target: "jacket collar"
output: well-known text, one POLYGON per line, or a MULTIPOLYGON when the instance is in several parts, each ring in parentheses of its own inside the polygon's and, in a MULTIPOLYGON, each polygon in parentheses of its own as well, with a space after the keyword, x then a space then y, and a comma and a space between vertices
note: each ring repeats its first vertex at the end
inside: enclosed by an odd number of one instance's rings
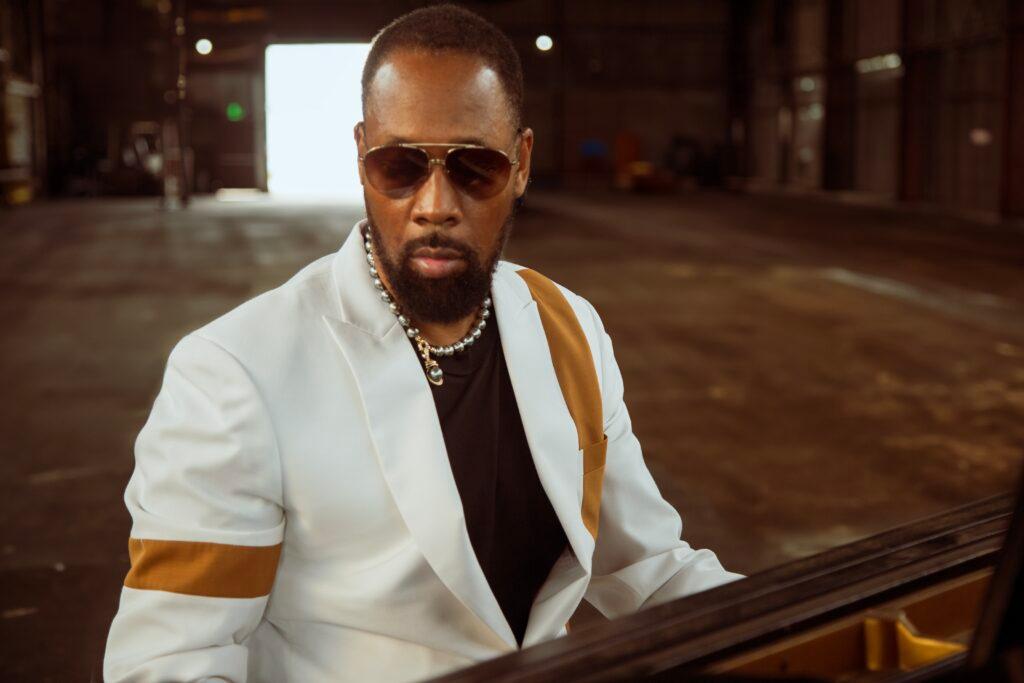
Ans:
MULTIPOLYGON (((356 378, 381 466, 397 505, 416 543, 440 579, 489 629, 481 644, 507 651, 516 647, 514 636, 476 558, 467 530, 462 505, 453 477, 431 390, 419 361, 404 332, 371 283, 358 223, 337 253, 332 264, 332 280, 341 316, 322 316, 356 378)), ((538 476, 567 535, 576 565, 589 575, 594 542, 582 521, 582 463, 575 429, 555 374, 537 306, 514 264, 501 260, 492 279, 492 321, 498 325, 508 371, 538 476)), ((534 606, 524 645, 539 636, 533 616, 539 616, 537 601, 534 606)))

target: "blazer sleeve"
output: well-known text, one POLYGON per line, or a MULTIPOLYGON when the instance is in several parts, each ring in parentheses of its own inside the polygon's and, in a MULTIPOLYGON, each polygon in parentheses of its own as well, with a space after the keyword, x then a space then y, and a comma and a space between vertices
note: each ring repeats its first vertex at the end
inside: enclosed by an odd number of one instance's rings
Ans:
POLYGON ((109 682, 178 681, 245 681, 248 655, 243 643, 260 622, 276 572, 284 526, 279 457, 269 417, 250 377, 240 363, 219 345, 193 332, 180 341, 170 353, 161 387, 150 414, 135 443, 135 468, 124 495, 133 523, 128 547, 132 565, 123 586, 118 611, 109 630, 104 661, 104 679, 109 682))
POLYGON ((682 523, 679 514, 661 495, 644 461, 640 445, 632 430, 630 417, 623 399, 624 388, 621 374, 614 357, 612 342, 593 306, 583 298, 592 315, 599 340, 599 352, 594 355, 599 368, 604 414, 604 428, 608 441, 599 519, 599 528, 593 561, 592 578, 585 598, 607 617, 612 618, 744 577, 725 570, 711 549, 694 549, 681 539, 682 523))

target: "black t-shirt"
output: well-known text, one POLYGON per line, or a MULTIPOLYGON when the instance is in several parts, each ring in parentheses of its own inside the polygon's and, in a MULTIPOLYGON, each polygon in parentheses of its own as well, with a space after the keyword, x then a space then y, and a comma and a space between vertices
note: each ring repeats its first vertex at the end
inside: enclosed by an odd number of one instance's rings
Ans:
POLYGON ((471 347, 451 356, 436 358, 444 373, 443 385, 431 387, 454 477, 461 498, 470 540, 484 573, 520 645, 524 635, 532 603, 552 567, 568 543, 565 533, 538 478, 506 367, 498 329, 492 315, 480 338, 471 347))

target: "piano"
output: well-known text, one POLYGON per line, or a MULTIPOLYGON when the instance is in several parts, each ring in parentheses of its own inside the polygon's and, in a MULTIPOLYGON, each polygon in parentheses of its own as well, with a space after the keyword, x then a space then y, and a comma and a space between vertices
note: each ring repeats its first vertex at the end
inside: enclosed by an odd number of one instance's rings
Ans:
POLYGON ((794 561, 723 586, 654 607, 433 679, 447 683, 535 681, 552 683, 622 681, 862 681, 869 682, 952 681, 1024 683, 1024 610, 1021 566, 1024 561, 1024 477, 1016 493, 989 498, 807 558, 794 561))

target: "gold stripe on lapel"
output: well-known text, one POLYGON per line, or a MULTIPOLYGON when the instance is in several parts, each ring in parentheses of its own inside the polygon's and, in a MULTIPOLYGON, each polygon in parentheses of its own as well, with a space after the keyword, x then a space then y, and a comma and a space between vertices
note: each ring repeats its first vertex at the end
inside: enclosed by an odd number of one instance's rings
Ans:
POLYGON ((281 548, 280 544, 272 546, 244 546, 204 542, 176 541, 129 538, 129 550, 131 568, 124 582, 125 587, 146 590, 156 590, 208 597, 233 598, 251 598, 269 595, 276 574, 281 548))
POLYGON ((572 308, 553 281, 530 269, 520 269, 515 272, 526 282, 537 305, 550 350, 553 365, 565 402, 577 429, 579 448, 583 450, 583 499, 581 512, 585 526, 596 541, 598 529, 599 514, 607 440, 603 432, 603 416, 600 389, 592 355, 584 333, 572 308))

